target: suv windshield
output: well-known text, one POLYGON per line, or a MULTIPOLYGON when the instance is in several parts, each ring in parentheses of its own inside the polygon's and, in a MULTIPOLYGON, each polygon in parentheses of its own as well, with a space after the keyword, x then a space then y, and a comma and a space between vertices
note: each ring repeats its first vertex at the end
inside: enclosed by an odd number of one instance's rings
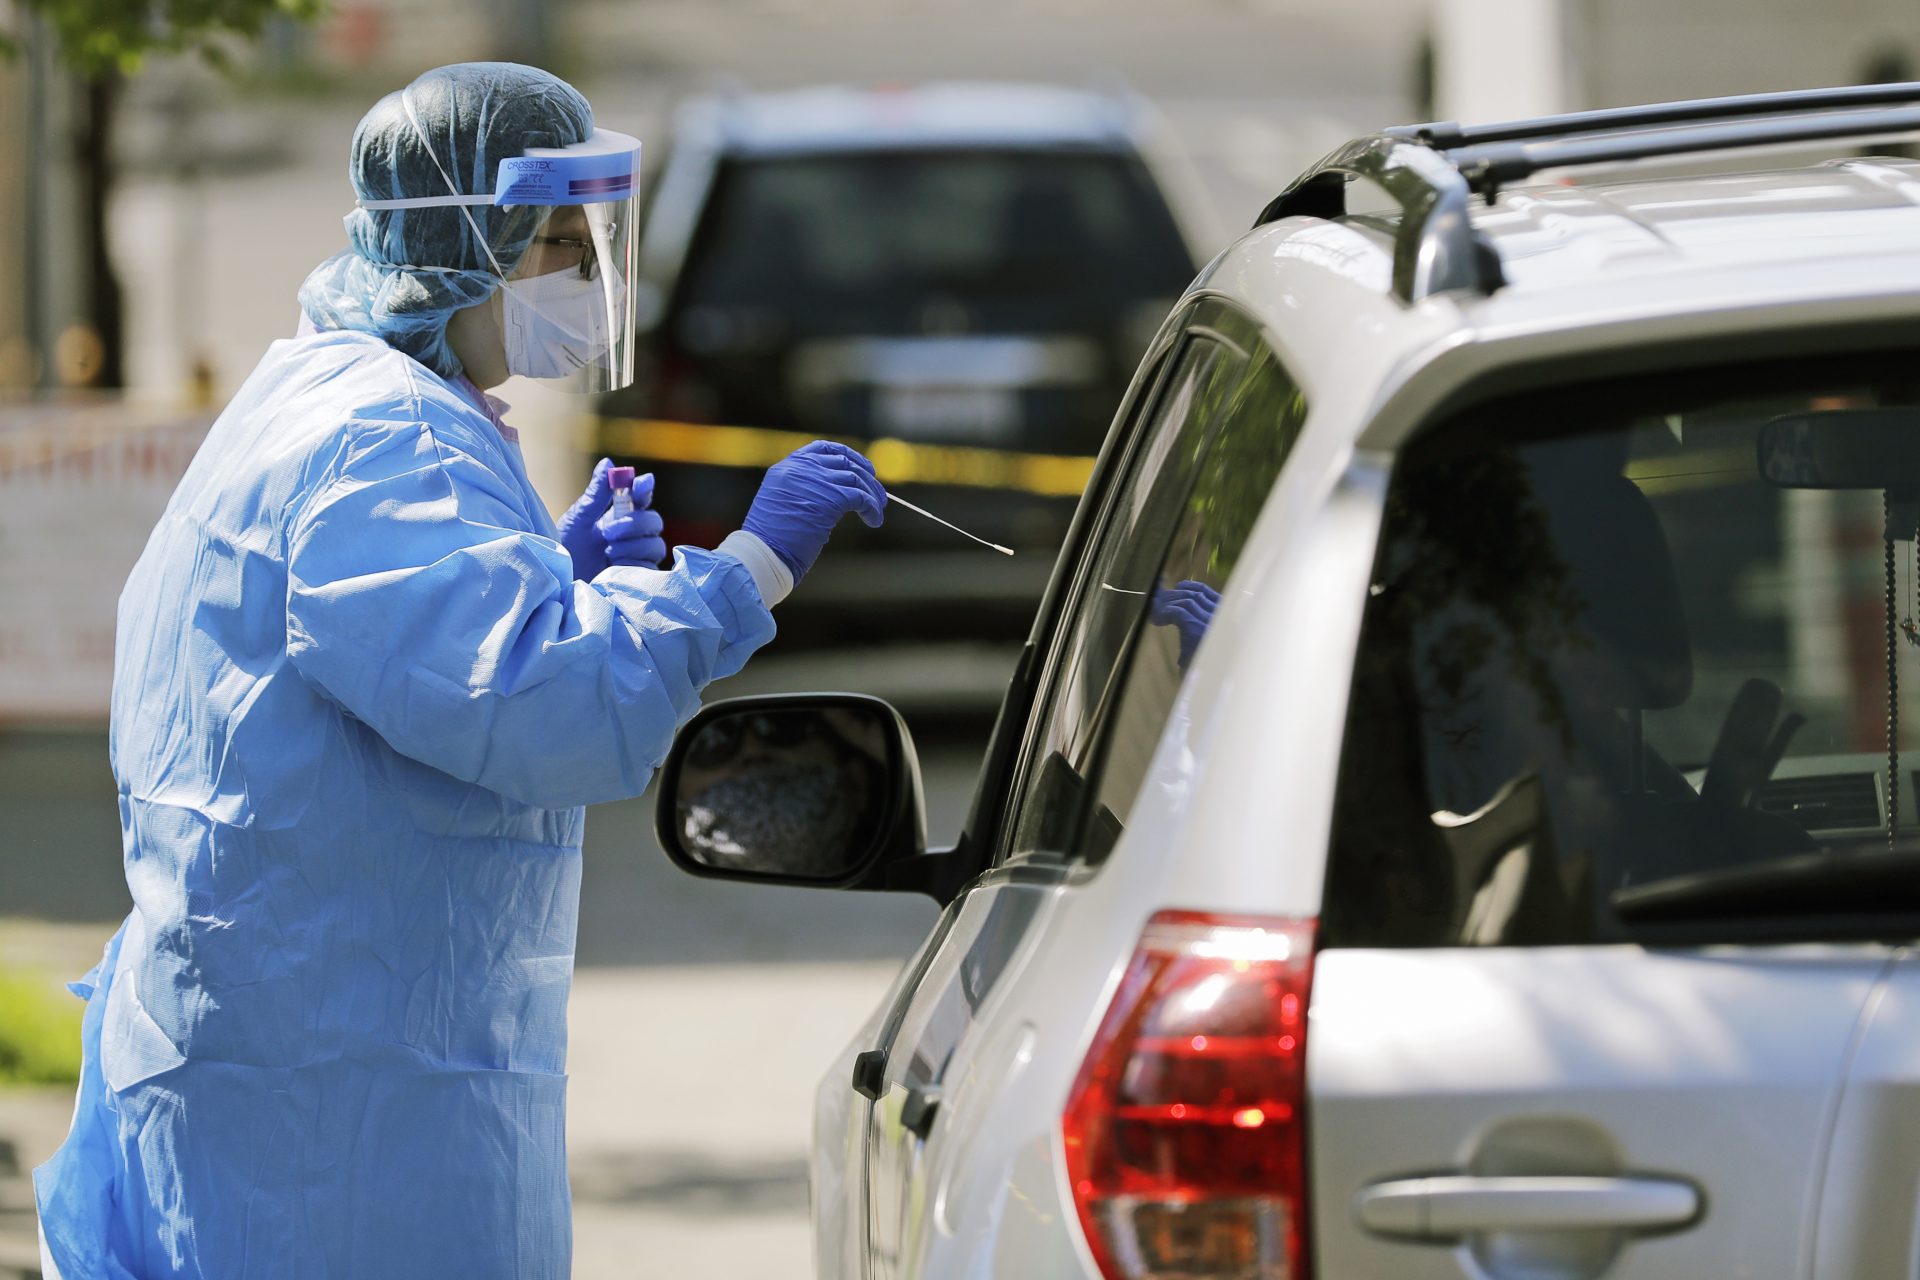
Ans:
POLYGON ((1912 752, 1920 662, 1915 535, 1920 508, 1919 385, 1885 357, 1645 377, 1500 400, 1472 409, 1408 447, 1395 470, 1359 654, 1343 759, 1324 926, 1330 945, 1551 944, 1620 938, 1858 936, 1912 920, 1920 902, 1920 839, 1915 828, 1916 757, 1889 766, 1889 721, 1899 753, 1912 752))
POLYGON ((1192 263, 1165 204, 1136 156, 1112 152, 931 150, 813 155, 730 160, 718 176, 706 224, 690 258, 679 303, 697 326, 703 312, 765 311, 782 317, 790 336, 919 333, 931 326, 953 332, 1049 332, 1098 330, 1111 322, 1113 305, 1177 296, 1192 274, 1192 263))

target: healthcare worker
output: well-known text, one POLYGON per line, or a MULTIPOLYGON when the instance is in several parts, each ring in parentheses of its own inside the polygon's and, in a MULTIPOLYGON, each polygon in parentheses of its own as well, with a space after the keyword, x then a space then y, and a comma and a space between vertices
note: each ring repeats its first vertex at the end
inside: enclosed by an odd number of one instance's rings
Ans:
POLYGON ((205 439, 120 598, 111 738, 133 910, 87 979, 83 1076, 70 1137, 34 1180, 50 1272, 70 1280, 564 1279, 571 1267, 564 1138, 565 1013, 575 945, 584 804, 639 795, 706 683, 735 671, 775 630, 768 610, 805 572, 844 513, 878 525, 887 498, 864 458, 838 445, 813 444, 771 468, 739 531, 713 550, 680 548, 667 569, 654 512, 608 520, 605 468, 556 528, 529 483, 513 434, 481 389, 514 373, 605 389, 632 376, 633 187, 639 143, 595 127, 587 101, 554 76, 512 64, 463 64, 428 73, 369 112, 352 140, 350 249, 317 268, 301 290, 302 336, 275 343, 205 439))

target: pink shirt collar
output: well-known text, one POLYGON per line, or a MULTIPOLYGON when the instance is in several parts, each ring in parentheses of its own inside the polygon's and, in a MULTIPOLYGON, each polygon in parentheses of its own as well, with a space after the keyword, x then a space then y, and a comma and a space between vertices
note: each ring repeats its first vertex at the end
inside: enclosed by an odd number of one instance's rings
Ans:
POLYGON ((519 444, 518 431, 503 420, 511 406, 506 402, 485 392, 463 372, 454 380, 454 384, 479 408, 486 413, 490 421, 505 440, 519 444))

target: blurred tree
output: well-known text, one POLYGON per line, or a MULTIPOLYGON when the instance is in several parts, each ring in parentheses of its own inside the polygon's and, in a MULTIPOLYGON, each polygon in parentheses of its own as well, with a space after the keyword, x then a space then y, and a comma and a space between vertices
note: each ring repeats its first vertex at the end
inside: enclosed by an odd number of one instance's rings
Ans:
MULTIPOLYGON (((113 180, 112 136, 115 110, 124 78, 137 74, 146 57, 158 54, 196 54, 223 68, 236 45, 257 40, 273 19, 310 22, 325 12, 326 0, 13 0, 17 22, 36 23, 51 37, 56 58, 80 83, 73 159, 80 177, 84 213, 80 230, 85 245, 87 318, 98 340, 99 358, 86 381, 98 387, 119 387, 124 377, 121 292, 110 255, 107 214, 113 180)), ((28 36, 19 31, 0 31, 0 56, 17 56, 28 36)))
POLYGON ((1307 409, 1303 393, 1274 354, 1264 348, 1257 352, 1246 375, 1234 388, 1224 408, 1223 423, 1205 459, 1188 503, 1190 515, 1204 532, 1203 544, 1208 547, 1206 570, 1212 582, 1224 585, 1248 539, 1283 463, 1302 430, 1307 409))

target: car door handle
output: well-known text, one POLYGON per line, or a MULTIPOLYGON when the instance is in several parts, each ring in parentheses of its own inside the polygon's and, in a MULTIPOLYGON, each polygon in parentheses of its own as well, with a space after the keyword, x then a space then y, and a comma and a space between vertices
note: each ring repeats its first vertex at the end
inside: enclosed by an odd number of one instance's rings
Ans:
POLYGON ((1639 1176, 1498 1176, 1438 1175, 1385 1181, 1363 1188, 1355 1199, 1355 1215, 1360 1225, 1371 1233, 1408 1239, 1448 1242, 1481 1232, 1611 1229, 1641 1233, 1676 1229, 1692 1223, 1701 1212, 1701 1194, 1693 1184, 1675 1179, 1639 1176))

